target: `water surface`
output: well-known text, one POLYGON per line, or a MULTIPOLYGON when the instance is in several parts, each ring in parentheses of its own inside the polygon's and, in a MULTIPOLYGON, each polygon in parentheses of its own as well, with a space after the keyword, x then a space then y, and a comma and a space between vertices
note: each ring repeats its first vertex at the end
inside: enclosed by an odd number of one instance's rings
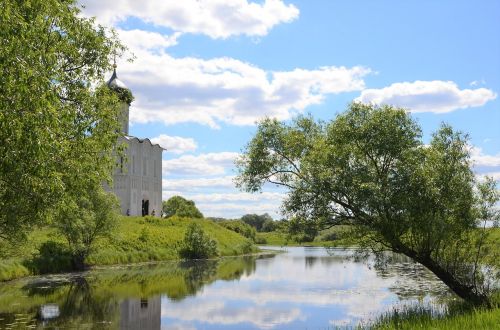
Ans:
POLYGON ((392 255, 385 267, 380 267, 373 258, 358 261, 352 258, 353 251, 312 247, 290 247, 282 254, 226 258, 218 260, 183 262, 168 262, 159 264, 107 268, 84 273, 29 278, 0 285, 0 328, 32 326, 40 328, 155 329, 320 329, 367 324, 382 313, 406 304, 423 303, 439 303, 442 297, 450 297, 447 288, 429 272, 401 256, 392 255))

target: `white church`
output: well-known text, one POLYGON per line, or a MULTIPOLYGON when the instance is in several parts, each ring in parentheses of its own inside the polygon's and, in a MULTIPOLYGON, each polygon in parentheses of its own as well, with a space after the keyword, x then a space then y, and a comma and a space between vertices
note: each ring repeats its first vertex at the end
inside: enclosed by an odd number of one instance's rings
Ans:
MULTIPOLYGON (((118 165, 113 176, 113 191, 119 199, 121 208, 122 215, 138 216, 153 215, 159 217, 162 211, 162 154, 163 148, 157 144, 153 144, 148 138, 142 139, 129 135, 129 110, 130 104, 122 99, 122 129, 123 137, 119 139, 119 143, 125 143, 126 147, 124 153, 125 157, 121 157, 118 161, 118 165)), ((116 69, 116 65, 112 76, 107 84, 109 88, 121 94, 126 91, 130 92, 124 83, 117 78, 116 69)))

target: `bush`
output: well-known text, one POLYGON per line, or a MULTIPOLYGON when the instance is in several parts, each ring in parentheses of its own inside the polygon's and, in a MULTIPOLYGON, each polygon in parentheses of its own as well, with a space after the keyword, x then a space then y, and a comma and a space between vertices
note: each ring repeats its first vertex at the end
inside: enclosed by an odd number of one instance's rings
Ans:
POLYGON ((200 225, 194 222, 189 225, 186 233, 179 249, 178 250, 179 256, 184 259, 206 259, 218 255, 217 246, 216 241, 207 236, 200 225))
POLYGON ((265 238, 261 236, 257 236, 255 240, 255 243, 258 244, 267 244, 267 242, 266 238, 265 238))
POLYGON ((64 272, 72 270, 72 255, 67 246, 61 243, 52 241, 47 241, 42 244, 39 249, 39 253, 29 262, 27 264, 28 268, 34 273, 40 274, 64 272))
POLYGON ((255 228, 248 224, 240 220, 226 220, 218 222, 218 224, 228 229, 238 233, 243 236, 255 242, 256 240, 256 232, 255 228))

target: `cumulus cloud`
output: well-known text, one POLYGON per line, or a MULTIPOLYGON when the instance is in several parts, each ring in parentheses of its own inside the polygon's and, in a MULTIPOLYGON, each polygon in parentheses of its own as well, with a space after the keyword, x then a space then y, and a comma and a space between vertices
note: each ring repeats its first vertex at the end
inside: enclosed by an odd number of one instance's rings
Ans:
POLYGON ((171 152, 176 154, 180 154, 191 151, 195 151, 197 149, 197 145, 193 138, 185 138, 177 136, 170 136, 162 134, 157 137, 151 139, 151 143, 158 144, 169 152, 171 152))
POLYGON ((201 189, 208 188, 211 190, 234 188, 234 176, 220 176, 222 177, 210 178, 202 178, 204 177, 193 179, 164 179, 162 186, 169 190, 183 191, 188 192, 196 191, 201 189))
POLYGON ((494 155, 485 154, 481 148, 475 146, 471 146, 470 150, 471 154, 471 157, 473 161, 476 166, 480 166, 491 167, 500 166, 500 154, 494 155))
POLYGON ((239 155, 239 153, 233 152, 222 152, 218 153, 211 153, 201 154, 196 156, 192 155, 184 155, 175 159, 163 160, 163 174, 169 174, 174 173, 177 175, 198 175, 202 176, 221 175, 225 174, 226 170, 233 167, 234 161, 239 155))
POLYGON ((364 89, 356 100, 364 103, 385 104, 391 104, 407 108, 413 112, 423 112, 444 113, 454 111, 454 110, 481 106, 497 97, 497 94, 490 90, 485 88, 469 89, 460 89, 457 84, 451 81, 439 81, 422 81, 395 83, 387 87, 379 89, 364 89))
POLYGON ((176 58, 163 51, 153 50, 145 48, 132 49, 137 59, 132 63, 119 64, 119 76, 131 89, 136 99, 131 108, 131 121, 138 123, 161 122, 167 125, 188 122, 200 123, 214 128, 218 127, 220 122, 237 125, 252 125, 259 119, 266 116, 284 120, 312 105, 321 103, 327 95, 362 90, 365 86, 363 77, 371 72, 368 68, 356 66, 351 68, 328 66, 310 70, 296 69, 289 71, 267 71, 249 63, 231 58, 202 59, 190 57, 176 58))
POLYGON ((299 16, 299 11, 294 5, 285 3, 281 0, 266 0, 258 3, 246 0, 201 0, 163 1, 145 0, 141 1, 131 0, 83 0, 79 2, 85 6, 83 13, 88 16, 96 16, 98 21, 104 24, 113 25, 123 21, 130 17, 136 17, 147 23, 151 23, 157 26, 169 28, 179 32, 186 33, 203 34, 215 39, 241 35, 263 37, 276 25, 293 21, 299 16))

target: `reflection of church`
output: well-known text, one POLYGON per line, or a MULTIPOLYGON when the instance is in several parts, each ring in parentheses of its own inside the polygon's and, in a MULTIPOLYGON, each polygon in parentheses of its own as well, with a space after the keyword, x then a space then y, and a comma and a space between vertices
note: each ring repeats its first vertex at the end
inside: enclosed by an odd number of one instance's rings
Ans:
POLYGON ((130 101, 123 96, 131 92, 117 77, 115 68, 112 76, 108 82, 108 86, 115 91, 121 96, 122 104, 122 130, 123 136, 119 142, 124 143, 126 147, 124 152, 125 156, 119 159, 119 163, 113 177, 114 184, 113 189, 120 201, 122 215, 142 216, 153 214, 157 216, 161 216, 162 190, 162 154, 163 148, 156 144, 151 143, 149 139, 142 139, 135 137, 129 135, 129 111, 130 101))
POLYGON ((142 299, 127 299, 122 302, 120 308, 120 329, 127 330, 133 330, 140 329, 146 330, 161 329, 161 296, 154 297, 156 298, 142 299))

